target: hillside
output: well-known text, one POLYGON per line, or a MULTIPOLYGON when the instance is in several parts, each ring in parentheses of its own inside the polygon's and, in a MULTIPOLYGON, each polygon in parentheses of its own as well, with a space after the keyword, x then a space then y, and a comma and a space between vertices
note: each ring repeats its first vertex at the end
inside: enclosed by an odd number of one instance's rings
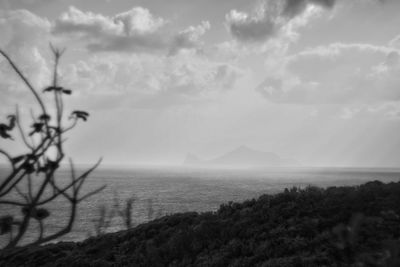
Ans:
POLYGON ((218 211, 199 214, 194 212, 170 215, 138 226, 132 229, 89 239, 79 243, 65 243, 51 244, 43 247, 23 248, 0 252, 0 266, 194 266, 386 266, 400 266, 399 250, 400 224, 400 182, 385 184, 376 181, 353 187, 332 187, 325 189, 310 187, 301 190, 293 188, 275 195, 264 195, 259 198, 239 203, 222 204, 218 211))

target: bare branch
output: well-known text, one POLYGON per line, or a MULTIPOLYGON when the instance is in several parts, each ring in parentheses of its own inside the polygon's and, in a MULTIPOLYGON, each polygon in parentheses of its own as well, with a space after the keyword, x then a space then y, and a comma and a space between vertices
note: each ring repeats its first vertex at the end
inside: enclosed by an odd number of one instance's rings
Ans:
POLYGON ((32 179, 31 175, 29 173, 27 181, 28 185, 28 196, 30 201, 32 201, 33 197, 32 179))
MULTIPOLYGON (((3 181, 0 185, 0 197, 1 197, 7 194, 12 188, 10 189, 4 190, 8 185, 23 169, 25 163, 27 163, 28 159, 26 159, 22 165, 21 163, 19 167, 14 169, 12 173, 7 177, 5 181, 3 181)), ((31 154, 34 158, 34 164, 44 153, 44 151, 38 154, 35 153, 37 153, 44 147, 46 143, 49 139, 45 138, 35 149, 31 154)), ((51 138, 49 143, 46 149, 51 146, 50 145, 54 137, 49 137, 51 138)), ((23 175, 27 172, 24 172, 21 177, 23 177, 23 175)), ((19 181, 15 183, 16 185, 19 181)))
POLYGON ((0 200, 0 204, 10 205, 21 206, 28 206, 29 204, 19 202, 15 201, 7 200, 0 200))
POLYGON ((95 164, 94 166, 93 166, 81 175, 78 179, 81 179, 79 183, 78 182, 77 190, 81 190, 80 189, 83 184, 85 178, 86 179, 88 175, 96 169, 100 164, 102 160, 102 158, 100 158, 95 164))
POLYGON ((74 118, 74 121, 70 126, 63 130, 63 133, 65 133, 69 131, 74 128, 77 124, 78 119, 76 118, 74 118))
POLYGON ((52 195, 52 196, 37 203, 37 205, 43 205, 53 200, 59 196, 59 195, 63 195, 69 200, 71 200, 71 197, 65 194, 65 193, 68 189, 73 188, 73 192, 77 192, 77 194, 73 197, 76 197, 79 192, 81 186, 85 180, 92 171, 97 168, 100 163, 101 163, 102 159, 99 159, 99 160, 95 165, 80 176, 76 178, 72 160, 70 161, 72 165, 71 166, 72 169, 71 172, 72 181, 68 185, 61 189, 52 181, 50 182, 54 189, 56 189, 56 193, 52 195))
POLYGON ((60 237, 70 232, 72 228, 76 216, 77 202, 71 202, 71 210, 68 222, 65 226, 64 228, 57 232, 46 237, 40 239, 35 242, 32 243, 32 245, 37 245, 42 244, 60 237))
POLYGON ((46 108, 42 100, 35 89, 29 81, 22 73, 19 69, 11 59, 4 51, 0 49, 0 54, 8 61, 11 66, 21 79, 27 86, 30 90, 36 99, 40 106, 44 114, 47 114, 46 108))
POLYGON ((0 154, 3 154, 9 161, 12 168, 13 172, 15 172, 15 166, 12 162, 12 157, 5 151, 1 149, 0 150, 0 154))
MULTIPOLYGON (((69 158, 70 168, 72 182, 76 181, 77 180, 76 178, 76 174, 73 162, 71 158, 69 158)), ((74 182, 73 185, 74 191, 76 187, 74 182)))
POLYGON ((28 204, 29 200, 28 196, 22 193, 22 192, 17 185, 14 187, 16 191, 21 197, 25 199, 28 204))
POLYGON ((88 193, 77 200, 79 202, 80 202, 100 192, 106 188, 106 185, 104 185, 100 187, 99 188, 88 193))
POLYGON ((17 104, 16 111, 16 124, 19 130, 19 132, 24 143, 29 149, 33 151, 34 150, 33 145, 29 144, 29 143, 26 138, 25 133, 25 132, 22 127, 20 122, 19 109, 17 104))

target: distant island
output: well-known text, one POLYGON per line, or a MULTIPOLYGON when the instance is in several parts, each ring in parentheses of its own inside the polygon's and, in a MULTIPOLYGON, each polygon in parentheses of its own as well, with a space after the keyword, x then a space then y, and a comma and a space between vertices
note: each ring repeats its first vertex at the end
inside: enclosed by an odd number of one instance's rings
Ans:
POLYGON ((207 160, 203 160, 193 154, 189 153, 186 157, 184 161, 184 166, 197 167, 201 167, 242 168, 257 168, 280 167, 295 167, 300 165, 296 160, 287 158, 283 158, 276 154, 272 152, 266 152, 253 149, 243 145, 237 148, 218 157, 211 159, 207 160))

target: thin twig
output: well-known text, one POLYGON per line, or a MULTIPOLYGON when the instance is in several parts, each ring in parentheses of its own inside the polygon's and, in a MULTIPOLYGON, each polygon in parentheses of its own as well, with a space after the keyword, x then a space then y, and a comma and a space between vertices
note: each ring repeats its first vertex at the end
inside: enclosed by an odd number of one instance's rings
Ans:
POLYGON ((85 199, 89 198, 89 197, 94 195, 100 192, 106 188, 106 185, 104 185, 102 186, 97 189, 90 192, 78 199, 78 202, 80 202, 84 200, 85 199))
POLYGON ((25 199, 27 203, 29 203, 29 199, 27 195, 23 194, 22 192, 17 185, 14 187, 16 191, 21 197, 25 199))
POLYGON ((0 150, 0 154, 2 154, 7 157, 7 158, 9 161, 12 168, 13 172, 15 172, 15 165, 13 163, 11 155, 9 154, 5 151, 1 149, 0 150))
POLYGON ((8 61, 11 66, 21 79, 27 86, 30 90, 36 99, 40 106, 44 114, 47 114, 46 108, 42 100, 35 89, 29 81, 23 74, 11 59, 4 51, 0 49, 0 54, 8 61))
POLYGON ((34 149, 33 145, 29 144, 29 143, 26 138, 25 133, 20 123, 19 109, 17 104, 16 111, 16 124, 19 130, 21 137, 21 138, 26 146, 31 150, 33 151, 34 149))

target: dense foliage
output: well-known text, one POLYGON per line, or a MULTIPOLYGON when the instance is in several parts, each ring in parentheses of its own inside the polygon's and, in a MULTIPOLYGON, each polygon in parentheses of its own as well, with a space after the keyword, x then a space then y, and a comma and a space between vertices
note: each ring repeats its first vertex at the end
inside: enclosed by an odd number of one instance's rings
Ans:
POLYGON ((64 243, 52 244, 41 247, 21 248, 0 252, 0 266, 28 265, 67 266, 400 266, 399 252, 400 220, 400 182, 386 184, 376 181, 354 187, 332 187, 324 189, 314 187, 285 189, 284 192, 274 195, 263 195, 257 200, 249 200, 242 203, 230 203, 222 205, 218 211, 199 214, 194 212, 166 216, 129 230, 89 239, 81 243, 64 243))

